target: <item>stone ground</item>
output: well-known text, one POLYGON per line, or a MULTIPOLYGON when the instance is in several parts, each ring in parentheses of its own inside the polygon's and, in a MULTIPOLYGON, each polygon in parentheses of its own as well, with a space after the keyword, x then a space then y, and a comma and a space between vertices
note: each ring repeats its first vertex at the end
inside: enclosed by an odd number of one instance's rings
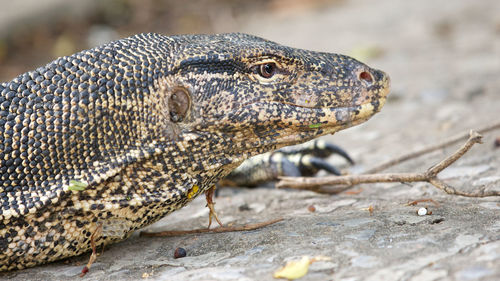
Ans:
MULTIPOLYGON (((218 213, 225 224, 253 223, 281 217, 286 219, 274 225, 254 231, 212 234, 189 235, 167 238, 147 238, 136 235, 123 242, 107 247, 84 280, 273 280, 272 274, 287 262, 305 256, 329 256, 331 260, 312 264, 304 280, 500 280, 500 198, 466 198, 447 194, 425 183, 407 184, 367 184, 355 187, 356 194, 323 195, 302 191, 268 189, 224 189, 216 200, 218 213), (185 247, 189 256, 174 260, 173 253, 176 247, 185 247), (406 206, 408 201, 431 198, 440 204, 422 203, 417 206, 406 206), (417 216, 416 209, 427 205, 433 215, 417 216), (310 205, 315 206, 316 212, 307 211, 310 205), (366 210, 370 205, 374 208, 372 215, 366 210)), ((383 161, 499 120, 500 100, 500 34, 499 1, 441 1, 355 0, 298 13, 292 6, 284 12, 264 12, 250 15, 233 27, 221 26, 219 31, 238 31, 252 33, 295 47, 365 56, 367 63, 390 73, 393 83, 393 92, 383 111, 365 124, 339 133, 329 139, 345 148, 359 164, 350 170, 360 172, 383 161)), ((471 151, 444 172, 441 177, 458 188, 472 190, 486 185, 488 189, 500 189, 500 148, 494 148, 494 139, 500 136, 498 130, 485 134, 484 144, 475 146, 471 151)), ((74 280, 89 257, 85 255, 70 260, 24 270, 0 274, 0 280, 74 280)), ((206 226, 208 213, 203 198, 197 198, 193 203, 167 217, 148 230, 152 231, 190 229, 206 226)), ((455 150, 458 144, 391 168, 390 171, 422 171, 455 150)), ((334 157, 332 163, 343 163, 334 157)))

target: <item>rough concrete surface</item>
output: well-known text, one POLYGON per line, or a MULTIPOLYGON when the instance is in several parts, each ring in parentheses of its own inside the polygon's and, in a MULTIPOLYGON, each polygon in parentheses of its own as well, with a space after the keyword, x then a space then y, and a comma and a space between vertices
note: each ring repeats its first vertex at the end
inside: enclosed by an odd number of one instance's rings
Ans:
MULTIPOLYGON (((164 238, 148 238, 135 235, 126 241, 106 247, 84 280, 273 280, 272 274, 287 262, 305 256, 329 256, 332 260, 313 263, 303 280, 500 280, 500 197, 468 198, 447 194, 426 183, 395 184, 366 184, 354 188, 357 194, 322 195, 304 191, 265 189, 224 189, 216 200, 218 213, 225 224, 253 223, 281 217, 286 219, 274 225, 254 231, 192 235, 164 238), (173 253, 178 246, 187 249, 187 258, 173 259, 173 253), (407 207, 406 202, 427 198, 435 200, 439 205, 427 202, 407 207), (416 211, 426 205, 433 215, 417 216, 416 211), (316 212, 307 211, 310 205, 315 206, 316 212), (373 214, 366 209, 373 206, 373 214)), ((399 155, 500 120, 500 17, 500 2, 495 0, 473 1, 441 1, 355 0, 299 14, 293 12, 254 14, 238 27, 223 27, 220 31, 239 31, 256 34, 290 46, 347 54, 362 50, 377 50, 378 56, 367 59, 368 64, 390 73, 394 92, 382 112, 365 124, 339 133, 329 139, 349 151, 358 164, 350 170, 358 172, 399 155)), ((485 186, 489 189, 500 189, 500 148, 494 148, 494 139, 500 136, 499 130, 485 134, 484 144, 477 146, 442 173, 441 178, 458 188, 472 190, 485 186)), ((69 260, 29 269, 0 274, 0 279, 15 280, 75 280, 88 258, 89 254, 69 260)), ((206 226, 208 214, 203 198, 197 198, 193 203, 152 226, 148 231, 192 229, 206 226)), ((423 171, 456 149, 457 144, 391 168, 390 171, 423 171)), ((331 161, 342 166, 343 162, 333 157, 331 161)))

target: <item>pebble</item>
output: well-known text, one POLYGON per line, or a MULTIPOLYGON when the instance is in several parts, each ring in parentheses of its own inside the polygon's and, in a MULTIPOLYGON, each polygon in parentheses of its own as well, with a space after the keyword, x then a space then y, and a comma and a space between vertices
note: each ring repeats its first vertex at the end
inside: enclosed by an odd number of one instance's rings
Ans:
POLYGON ((418 215, 421 216, 427 215, 427 211, 428 212, 426 208, 420 208, 417 212, 418 215))
POLYGON ((185 249, 180 247, 176 248, 176 249, 174 253, 174 257, 175 259, 180 258, 186 257, 187 253, 185 249))

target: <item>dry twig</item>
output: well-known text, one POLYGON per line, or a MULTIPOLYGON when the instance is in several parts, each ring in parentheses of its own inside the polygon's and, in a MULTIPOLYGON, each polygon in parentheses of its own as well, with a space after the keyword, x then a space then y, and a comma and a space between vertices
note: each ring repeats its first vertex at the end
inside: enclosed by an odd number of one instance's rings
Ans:
MULTIPOLYGON (((396 158, 390 160, 370 169, 365 172, 367 174, 371 174, 379 172, 388 168, 395 165, 431 152, 438 150, 461 141, 465 141, 469 138, 469 134, 466 133, 457 135, 441 143, 432 145, 396 158)), ((500 121, 499 123, 491 124, 480 129, 475 132, 482 134, 496 129, 500 129, 500 121)))
POLYGON ((205 206, 209 208, 209 221, 208 228, 210 228, 212 221, 212 217, 214 217, 219 225, 219 226, 223 227, 223 225, 221 221, 219 219, 214 207, 215 203, 213 201, 213 196, 215 192, 216 187, 215 185, 205 192, 205 193, 207 205, 205 206))
POLYGON ((407 203, 408 206, 415 206, 420 203, 425 202, 430 202, 434 204, 435 206, 439 206, 439 203, 434 200, 430 198, 426 198, 428 199, 420 199, 412 201, 407 203))
POLYGON ((182 231, 174 231, 152 232, 153 233, 145 232, 141 232, 139 236, 154 237, 167 237, 184 235, 188 234, 207 233, 233 232, 238 231, 246 231, 258 229, 284 220, 283 218, 276 219, 260 223, 243 225, 244 226, 225 227, 221 226, 213 229, 206 229, 208 228, 190 230, 182 231))
POLYGON ((102 231, 103 225, 99 224, 96 229, 92 234, 90 239, 92 251, 91 255, 87 264, 82 270, 80 276, 80 277, 84 277, 89 271, 92 265, 95 261, 97 258, 97 254, 95 241, 102 235, 102 231))
POLYGON ((354 185, 364 183, 389 182, 411 182, 426 181, 449 194, 473 197, 500 196, 500 192, 496 191, 486 191, 484 187, 476 192, 470 193, 457 190, 451 186, 442 181, 437 178, 437 174, 452 164, 469 150, 475 143, 481 143, 482 136, 476 132, 471 131, 469 138, 465 144, 454 153, 429 169, 425 172, 421 173, 397 173, 375 174, 352 175, 342 176, 333 176, 318 178, 298 177, 300 178, 288 177, 281 177, 277 185, 278 188, 286 187, 290 188, 311 190, 320 193, 335 194, 347 189, 354 185), (335 187, 327 187, 322 185, 343 185, 335 187))

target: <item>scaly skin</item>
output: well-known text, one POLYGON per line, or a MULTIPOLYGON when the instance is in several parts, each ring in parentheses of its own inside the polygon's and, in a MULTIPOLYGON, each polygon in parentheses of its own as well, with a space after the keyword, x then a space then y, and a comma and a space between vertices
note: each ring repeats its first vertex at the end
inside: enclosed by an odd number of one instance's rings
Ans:
POLYGON ((245 34, 197 35, 167 37, 155 34, 140 34, 57 60, 0 85, 0 270, 20 269, 84 253, 90 249, 90 236, 101 225, 103 234, 96 239, 97 246, 125 239, 132 231, 150 224, 181 207, 212 186, 248 157, 289 145, 299 143, 361 123, 380 110, 389 90, 389 79, 385 74, 346 56, 295 49, 245 34))

